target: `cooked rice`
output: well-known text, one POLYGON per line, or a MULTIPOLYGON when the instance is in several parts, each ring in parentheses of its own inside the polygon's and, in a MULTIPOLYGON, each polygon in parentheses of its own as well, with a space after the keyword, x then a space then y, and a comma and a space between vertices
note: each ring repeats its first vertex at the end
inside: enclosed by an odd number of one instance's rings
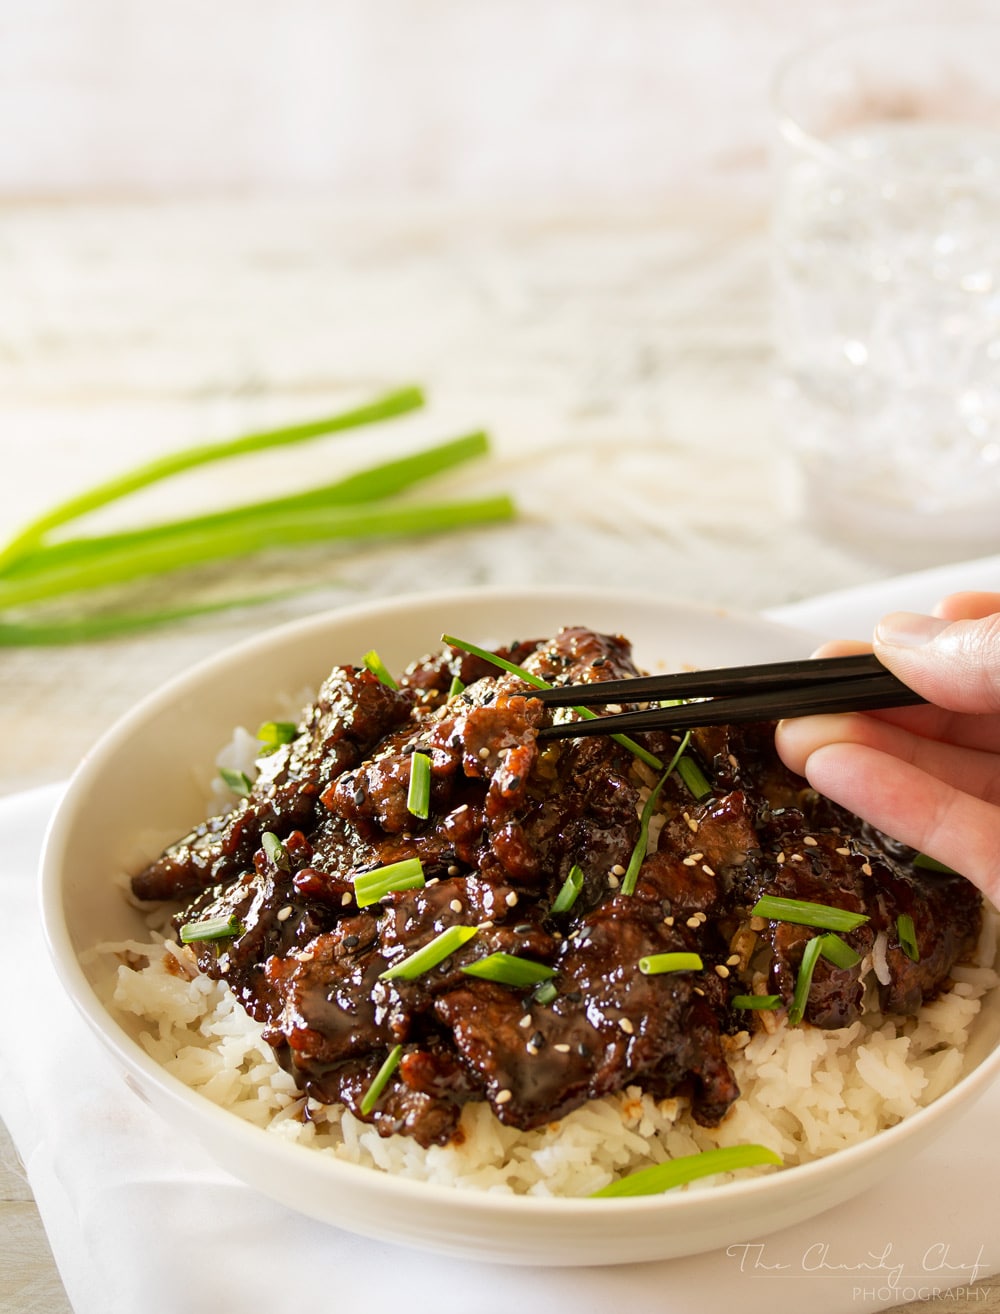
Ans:
MULTIPOLYGON (((1000 915, 986 905, 982 933, 971 963, 954 968, 951 988, 913 1017, 883 1016, 877 1009, 877 982, 885 973, 884 945, 877 945, 863 966, 867 985, 863 1016, 850 1026, 833 1030, 787 1025, 766 1012, 755 1016, 756 1031, 731 1037, 728 1060, 742 1092, 718 1128, 699 1127, 683 1098, 657 1100, 637 1087, 591 1102, 540 1130, 525 1132, 502 1125, 485 1102, 466 1105, 461 1121, 462 1143, 424 1149, 402 1134, 384 1138, 340 1105, 327 1106, 303 1096, 263 1038, 264 1027, 248 1016, 225 982, 198 975, 192 952, 153 930, 149 940, 101 945, 97 951, 118 963, 108 983, 108 1002, 154 1060, 186 1085, 255 1126, 339 1159, 415 1179, 469 1189, 539 1196, 583 1196, 649 1164, 721 1146, 756 1143, 777 1151, 786 1166, 802 1164, 864 1141, 936 1100, 962 1076, 964 1052, 984 995, 1000 986, 996 965, 1000 915)), ((250 772, 257 741, 243 731, 220 756, 220 764, 250 772)), ((704 1189, 722 1176, 690 1184, 688 1190, 704 1189)), ((233 800, 216 793, 218 808, 229 807, 233 800)))

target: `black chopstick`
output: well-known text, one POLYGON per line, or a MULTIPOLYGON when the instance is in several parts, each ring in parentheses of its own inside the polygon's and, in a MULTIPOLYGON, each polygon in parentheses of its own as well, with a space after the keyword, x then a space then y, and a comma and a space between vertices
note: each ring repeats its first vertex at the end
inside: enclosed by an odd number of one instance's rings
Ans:
MULTIPOLYGON (((925 701, 871 658, 866 658, 860 675, 856 658, 831 658, 804 663, 781 663, 792 683, 782 684, 774 666, 761 668, 732 668, 722 672, 707 672, 708 677, 725 677, 722 687, 729 689, 749 671, 769 671, 762 688, 758 676, 751 680, 749 693, 745 682, 740 686, 745 691, 692 702, 556 724, 538 732, 541 739, 629 733, 653 730, 682 730, 713 725, 768 721, 823 713, 870 710, 919 704, 925 701), (800 677, 803 666, 817 668, 821 678, 805 684, 800 677), (853 669, 843 666, 851 661, 853 669)), ((631 685, 629 697, 610 695, 617 701, 647 701, 650 697, 647 677, 637 677, 633 680, 605 682, 603 702, 612 686, 631 685), (632 690, 643 685, 643 693, 637 698, 632 690)), ((576 686, 577 695, 586 691, 592 704, 597 701, 593 686, 576 686)), ((654 677, 658 691, 669 677, 654 677)), ((549 704, 553 701, 545 690, 536 694, 549 704)), ((572 705, 585 706, 578 695, 572 705)), ((569 693, 569 685, 557 691, 569 693)), ((721 687, 710 680, 709 687, 721 687)), ((699 693, 707 686, 701 683, 699 693)))
POLYGON ((827 681, 849 680, 869 675, 889 675, 885 668, 870 652, 851 656, 797 660, 720 668, 557 686, 539 691, 532 696, 551 706, 591 706, 679 698, 724 696, 776 688, 785 689, 827 681))

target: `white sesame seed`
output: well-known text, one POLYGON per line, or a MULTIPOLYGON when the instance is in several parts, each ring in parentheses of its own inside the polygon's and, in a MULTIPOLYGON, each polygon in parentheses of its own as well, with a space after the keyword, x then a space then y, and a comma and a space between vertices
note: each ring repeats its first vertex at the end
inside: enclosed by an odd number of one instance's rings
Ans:
POLYGON ((699 927, 701 923, 697 916, 691 916, 686 921, 686 925, 690 928, 695 929, 699 927))
POLYGON ((702 861, 705 857, 704 853, 699 851, 691 854, 692 859, 696 862, 702 861))
POLYGON ((866 861, 866 862, 862 864, 861 871, 867 876, 872 875, 872 868, 870 863, 866 861))
POLYGON ((507 907, 512 908, 518 905, 518 896, 516 892, 511 891, 507 893, 504 901, 507 907))
POLYGON ((737 966, 741 961, 739 953, 732 953, 726 961, 729 966, 737 966))
POLYGON ((723 964, 717 964, 714 969, 716 973, 720 978, 725 979, 730 976, 730 972, 729 967, 723 964))
POLYGON ((342 895, 341 902, 343 907, 351 904, 353 897, 351 893, 346 890, 342 895))
POLYGON ((851 851, 849 847, 844 846, 836 848, 835 853, 841 856, 850 856, 851 851))
POLYGON ((454 899, 449 902, 449 907, 453 912, 460 913, 463 906, 459 899, 454 899))
POLYGON ((430 888, 440 883, 440 877, 433 877, 425 882, 425 888, 430 888))
POLYGON ((701 997, 704 997, 705 991, 699 987, 693 987, 693 993, 701 997))
POLYGON ((277 919, 280 923, 286 921, 292 914, 293 909, 290 905, 286 905, 277 913, 277 919))
POLYGON ((675 919, 673 915, 663 918, 663 924, 667 926, 673 926, 675 923, 675 919))
POLYGON ((618 1024, 620 1028, 625 1034, 630 1035, 634 1034, 634 1028, 633 1024, 629 1018, 624 1017, 620 1019, 618 1024))
POLYGON ((522 1029, 526 1029, 532 1025, 532 1017, 530 1013, 527 1013, 521 1017, 518 1024, 522 1029))
POLYGON ((794 862, 800 862, 804 860, 802 853, 793 853, 790 860, 794 862))
POLYGON ((553 1047, 557 1052, 564 1053, 569 1053, 571 1048, 569 1044, 565 1043, 556 1043, 553 1047))
POLYGON ((698 820, 689 817, 685 817, 686 822, 692 833, 697 833, 699 829, 699 824, 698 820))
POLYGON ((620 877, 626 874, 626 868, 620 864, 615 864, 611 869, 611 874, 620 877))
POLYGON ((804 837, 803 843, 807 846, 813 847, 818 846, 818 841, 815 837, 811 836, 804 837))
POLYGON ((478 756, 480 760, 486 760, 489 756, 489 751, 488 747, 483 746, 478 752, 478 756))
POLYGON ((709 864, 705 863, 702 866, 702 871, 706 874, 710 876, 714 876, 716 874, 713 868, 709 864))
POLYGON ((478 929, 491 929, 494 925, 494 921, 491 919, 487 919, 478 924, 478 929))
POLYGON ((608 884, 611 888, 616 889, 620 887, 620 880, 615 874, 611 873, 607 877, 608 884))
POLYGON ((779 864, 783 864, 786 860, 786 856, 784 851, 780 851, 776 857, 776 862, 779 864))
POLYGON ((683 865, 689 867, 693 867, 697 864, 697 860, 693 856, 689 856, 682 860, 683 865))
POLYGON ((503 1089, 497 1092, 495 1099, 495 1103, 500 1104, 504 1104, 508 1102, 512 1099, 512 1092, 508 1089, 503 1089))

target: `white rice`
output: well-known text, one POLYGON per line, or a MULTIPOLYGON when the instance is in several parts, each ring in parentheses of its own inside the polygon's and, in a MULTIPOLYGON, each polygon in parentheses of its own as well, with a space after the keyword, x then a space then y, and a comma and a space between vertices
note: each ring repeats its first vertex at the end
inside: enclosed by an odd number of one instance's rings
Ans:
MULTIPOLYGON (((183 1083, 252 1124, 336 1158, 405 1177, 469 1189, 539 1196, 583 1196, 640 1167, 716 1147, 756 1142, 778 1152, 785 1166, 802 1164, 863 1141, 937 1099, 962 1076, 964 1050, 985 994, 997 988, 998 913, 987 905, 980 940, 971 963, 954 968, 950 989, 909 1019, 879 1013, 876 982, 886 977, 884 945, 878 946, 863 966, 868 982, 861 1019, 839 1030, 787 1026, 766 1012, 755 1016, 756 1031, 727 1038, 728 1059, 742 1093, 716 1129, 697 1125, 684 1098, 656 1100, 636 1087, 590 1103, 540 1130, 525 1132, 503 1126, 484 1102, 465 1106, 461 1121, 462 1143, 424 1149, 406 1136, 383 1137, 344 1108, 305 1099, 262 1037, 264 1028, 248 1016, 227 985, 196 973, 193 953, 154 931, 149 940, 100 945, 109 962, 108 1002, 148 1053, 183 1083)), ((222 756, 222 764, 241 770, 251 768, 258 741, 240 734, 222 756)), ((690 1190, 704 1189, 724 1177, 691 1183, 690 1190)), ((218 796, 220 808, 233 800, 218 796)))

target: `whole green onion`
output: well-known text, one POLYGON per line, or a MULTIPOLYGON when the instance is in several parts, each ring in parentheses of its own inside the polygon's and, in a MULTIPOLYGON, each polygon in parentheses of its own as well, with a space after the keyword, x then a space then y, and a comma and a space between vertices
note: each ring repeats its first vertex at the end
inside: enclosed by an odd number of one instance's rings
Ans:
POLYGON ((752 908, 751 914, 773 920, 815 927, 832 931, 847 932, 856 929, 870 920, 868 916, 817 902, 798 900, 777 896, 763 895, 752 908))
POLYGON ((475 936, 479 932, 477 927, 455 925, 445 929, 426 945, 393 965, 380 974, 380 979, 385 980, 400 978, 408 980, 414 980, 434 968, 475 936))
POLYGON ((658 1194, 704 1177, 755 1166, 768 1165, 781 1166, 781 1157, 769 1148, 754 1144, 724 1147, 674 1159, 635 1172, 591 1194, 590 1198, 623 1198, 658 1194))

